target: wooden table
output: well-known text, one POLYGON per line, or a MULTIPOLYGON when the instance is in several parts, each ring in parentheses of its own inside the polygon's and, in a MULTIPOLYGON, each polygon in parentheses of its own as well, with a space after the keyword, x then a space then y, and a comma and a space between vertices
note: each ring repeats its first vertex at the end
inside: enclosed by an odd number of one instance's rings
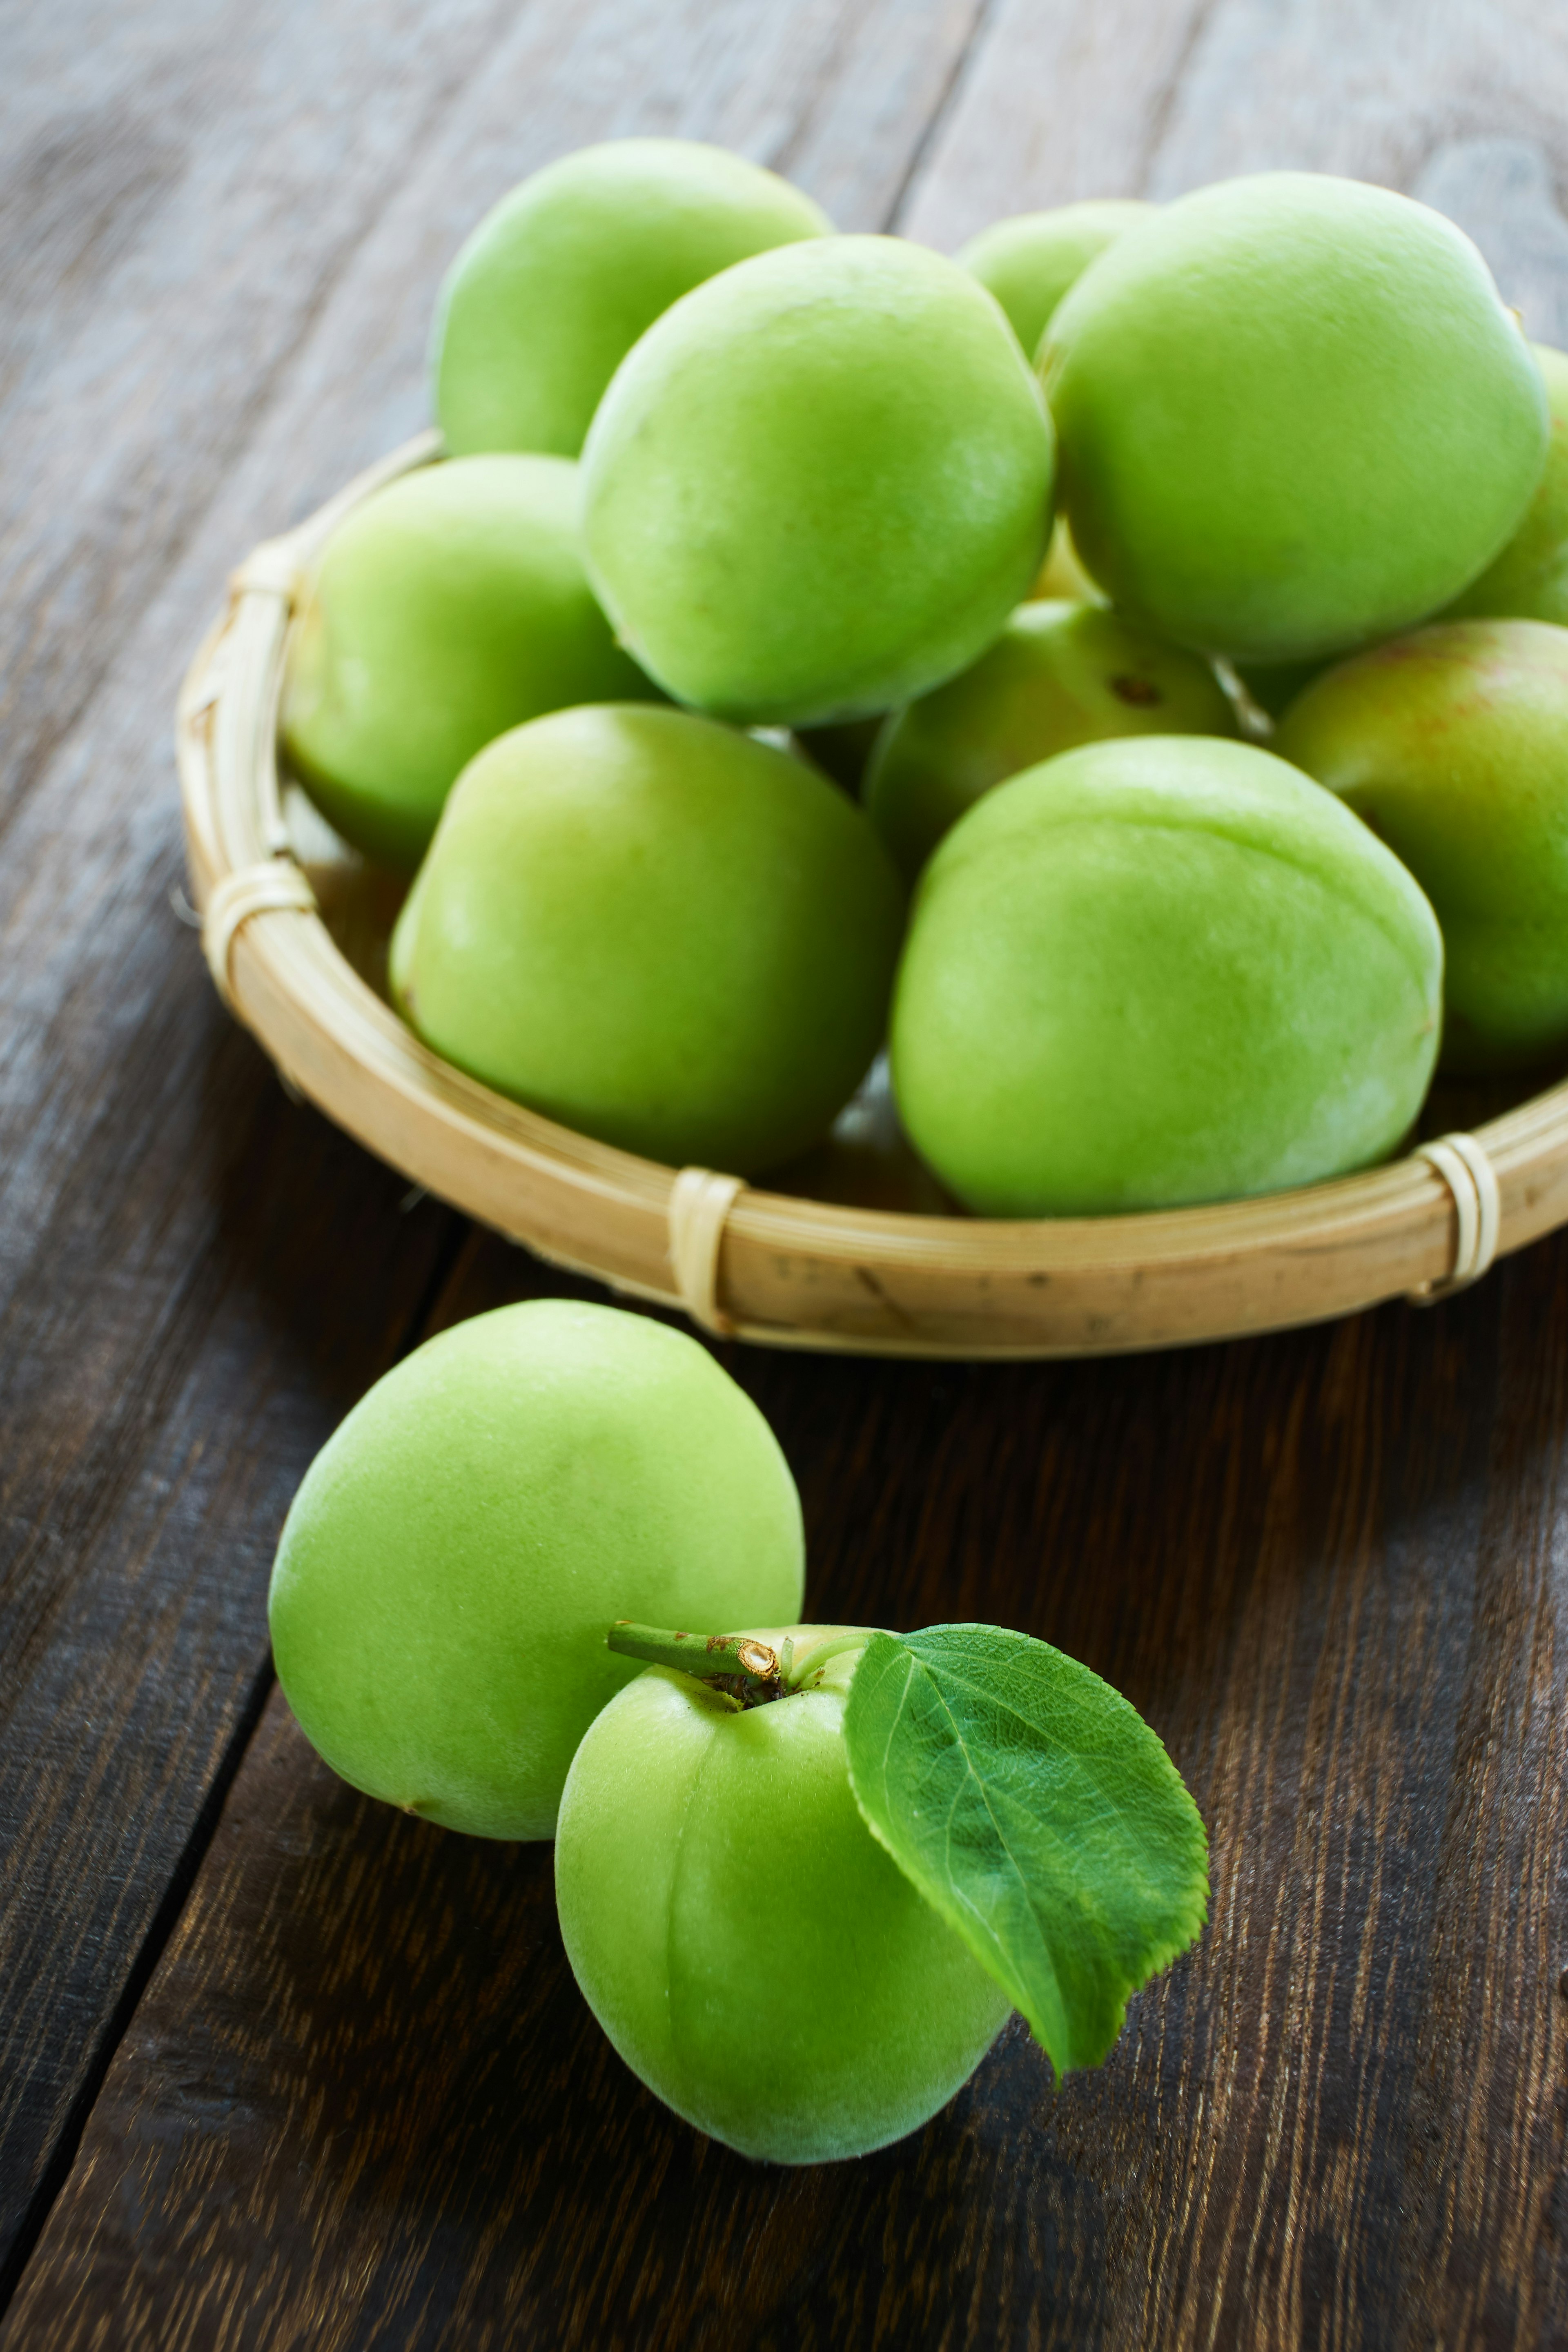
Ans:
POLYGON ((1153 194, 1279 163, 1349 171, 1430 195, 1477 234, 1536 335, 1568 341, 1568 13, 1544 0, 38 0, 10 11, 0 64, 0 618, 4 851, 0 857, 0 2296, 5 2352, 58 2347, 1258 2346, 1568 2345, 1568 1244, 1544 1244, 1436 1313, 1399 1308, 1269 1342, 1080 1367, 897 1366, 725 1352, 779 1432, 805 1494, 815 1615, 907 1625, 961 1616, 1016 1622, 1091 1661, 1158 1725, 1213 1826, 1215 1897, 1203 1946, 1141 2000, 1110 2064, 1061 2088, 1016 2026, 951 2109, 909 2142, 858 2165, 796 2173, 754 2168, 674 2123, 610 2054, 563 1964, 545 1850, 468 1843, 358 1800, 313 1759, 270 1685, 262 1601, 275 1532, 309 1457, 370 1380, 428 1331, 498 1301, 573 1286, 405 1187, 286 1096, 221 1010, 171 902, 181 864, 168 734, 175 677, 233 560, 423 421, 422 353, 434 286, 463 231, 510 181, 578 142, 636 131, 715 138, 790 172, 848 228, 891 225, 947 247, 995 215, 1088 194, 1153 194))

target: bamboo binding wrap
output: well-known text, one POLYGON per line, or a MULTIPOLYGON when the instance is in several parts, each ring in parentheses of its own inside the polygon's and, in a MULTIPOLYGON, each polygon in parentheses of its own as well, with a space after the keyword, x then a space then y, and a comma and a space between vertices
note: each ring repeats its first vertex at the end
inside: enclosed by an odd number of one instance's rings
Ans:
POLYGON ((1568 1086, 1555 1087, 1482 1127, 1368 1173, 1264 1198, 1171 1212, 1066 1221, 990 1221, 844 1207, 750 1188, 719 1171, 671 1170, 581 1137, 472 1081, 426 1050, 353 970, 330 937, 284 825, 275 742, 285 646, 296 582, 338 520, 375 488, 438 454, 427 434, 370 469, 294 532, 261 545, 234 576, 229 607, 199 650, 179 698, 177 740, 191 879, 216 986, 289 1083, 364 1145, 427 1189, 557 1264, 647 1299, 682 1307, 710 1330, 772 1345, 938 1359, 1071 1356, 1159 1348, 1335 1318, 1403 1294, 1426 1302, 1478 1277, 1491 1261, 1568 1222, 1568 1086))

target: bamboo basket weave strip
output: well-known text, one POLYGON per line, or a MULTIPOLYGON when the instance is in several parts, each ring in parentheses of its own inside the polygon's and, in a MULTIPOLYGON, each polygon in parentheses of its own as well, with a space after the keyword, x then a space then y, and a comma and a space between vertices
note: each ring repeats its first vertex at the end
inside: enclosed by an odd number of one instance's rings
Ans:
MULTIPOLYGON (((500 1097, 429 1053, 353 970, 307 904, 267 905, 227 939, 219 976, 232 1004, 290 1084, 371 1150, 432 1192, 556 1263, 645 1298, 688 1307, 717 1328, 770 1345, 934 1358, 1072 1356, 1159 1348, 1329 1319, 1445 1282, 1454 1265, 1459 1223, 1455 1193, 1432 1162, 1415 1155, 1362 1175, 1258 1199, 1166 1213, 1054 1221, 969 1220, 842 1206, 739 1186, 711 1234, 706 1282, 678 1275, 671 1213, 679 1172, 591 1140, 500 1097)), ((428 434, 370 469, 290 535, 262 544, 235 575, 228 609, 200 647, 179 699, 177 741, 193 895, 204 913, 227 878, 290 855, 276 758, 278 709, 293 586, 341 516, 381 484, 439 455, 428 434)), ((1540 1094, 1475 1133, 1497 1180, 1500 1255, 1517 1249, 1568 1220, 1568 1085, 1540 1094)))

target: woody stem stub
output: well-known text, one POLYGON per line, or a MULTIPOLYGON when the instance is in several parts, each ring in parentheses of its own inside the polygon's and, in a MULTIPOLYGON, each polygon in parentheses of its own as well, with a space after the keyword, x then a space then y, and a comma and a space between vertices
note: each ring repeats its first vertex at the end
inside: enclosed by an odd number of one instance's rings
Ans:
POLYGON ((743 1634, 705 1634, 659 1629, 624 1621, 612 1625, 606 1635, 607 1647, 614 1653, 673 1669, 700 1679, 734 1676, 756 1685, 777 1683, 781 1675, 781 1659, 773 1645, 743 1634))

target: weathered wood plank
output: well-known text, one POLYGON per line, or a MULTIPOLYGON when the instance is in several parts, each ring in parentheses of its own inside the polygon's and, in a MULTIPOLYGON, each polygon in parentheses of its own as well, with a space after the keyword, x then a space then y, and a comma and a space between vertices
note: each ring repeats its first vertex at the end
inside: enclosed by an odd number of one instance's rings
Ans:
POLYGON ((417 151, 483 62, 509 13, 499 0, 461 0, 437 15, 411 1, 341 0, 332 9, 185 3, 108 35, 94 8, 31 10, 8 44, 6 165, 0 200, 1 424, 7 451, 0 499, 0 577, 6 583, 0 632, 0 811, 29 789, 77 720, 254 429, 279 373, 417 151))
POLYGON ((1090 195, 1141 194, 1211 0, 1105 0, 1094 9, 1037 6, 1033 0, 1001 0, 990 39, 976 50, 899 220, 901 232, 949 251, 994 219, 1090 195))
POLYGON ((1215 178, 1279 167, 1335 171, 1406 189, 1452 212, 1481 245, 1537 334, 1558 332, 1561 255, 1552 188, 1568 175, 1568 16, 1519 0, 1388 0, 1373 11, 1352 0, 1168 0, 1153 10, 1134 0, 1110 0, 1092 10, 1037 6, 1032 0, 1004 0, 993 37, 979 51, 900 224, 907 233, 950 250, 994 217, 1100 194, 1168 198, 1215 178), (1512 166, 1493 152, 1500 139, 1512 150, 1512 166))
POLYGON ((0 511, 0 1817, 7 1897, 0 1916, 0 2300, 191 1859, 228 1745, 264 1685, 263 1571, 287 1497, 311 1450, 405 1336, 451 1224, 435 1206, 401 1219, 399 1184, 282 1098, 215 1005, 193 943, 168 910, 180 853, 168 736, 174 682, 237 556, 423 416, 423 354, 434 286, 462 231, 523 169, 587 137, 668 130, 831 162, 842 215, 863 223, 889 204, 974 14, 967 0, 884 0, 849 23, 837 0, 784 9, 540 5, 187 5, 127 14, 77 3, 13 20, 0 83, 0 422, 5 439, 0 511), (854 154, 812 143, 845 94, 876 122, 854 154))
MULTIPOLYGON (((822 1612, 911 1624, 946 1614, 1006 1617, 1091 1658, 1159 1722, 1209 1811, 1216 1840, 1216 1919, 1203 1951, 1145 2000, 1110 2067, 1057 2094, 1016 2031, 945 2119, 868 2165, 797 2177, 752 2171, 673 2126, 610 2059, 563 1970, 543 1856, 475 1847, 359 1804, 322 1773, 274 1708, 107 2084, 7 2333, 8 2343, 1556 2343, 1564 2340, 1561 1951, 1564 1865, 1560 1465, 1568 1256, 1554 1244, 1429 1319, 1395 1310, 1343 1329, 1161 1362, 1022 1370, 739 1360, 804 1479, 822 1612)), ((856 226, 900 201, 907 229, 949 245, 994 212, 1121 186, 1165 194, 1221 171, 1308 161, 1447 191, 1503 275, 1533 221, 1531 269, 1552 300, 1564 44, 1551 12, 1186 5, 995 9, 963 64, 976 14, 950 0, 839 6, 360 15, 334 0, 324 68, 308 54, 321 15, 32 16, 22 44, 94 121, 60 161, 1 76, 0 124, 36 138, 27 217, 48 227, 0 365, 24 500, 0 518, 16 595, 2 709, 18 756, 0 903, 5 1160, 0 1296, 16 1380, 3 1493, 22 1567, 0 1572, 0 1676, 10 1758, 0 1814, 29 1873, 0 1938, 0 2032, 16 2017, 33 2065, 7 2145, 36 2185, 70 2118, 255 1682, 261 1570, 287 1489, 320 1429, 394 1344, 441 1241, 437 1212, 410 1243, 388 1181, 274 1102, 147 911, 174 868, 161 736, 172 671, 227 561, 416 422, 428 290, 461 226, 531 161, 608 130, 691 128, 784 163, 856 226), (205 378, 214 414, 183 439, 153 429, 163 389, 205 378), (301 144, 268 140, 302 89, 326 93, 301 144), (1479 149, 1503 134, 1537 160, 1521 180, 1479 149), (424 113, 398 92, 414 58, 440 92, 424 113), (178 209, 187 173, 215 221, 178 209)), ((446 1315, 559 1281, 486 1243, 447 1295, 446 1315)))
POLYGON ((586 140, 635 132, 681 132, 786 163, 853 227, 879 226, 977 10, 978 0, 883 0, 847 20, 839 0, 760 12, 747 0, 570 8, 467 0, 434 12, 415 1, 334 0, 330 9, 226 3, 218 12, 188 6, 145 12, 138 37, 106 37, 83 8, 34 12, 8 46, 6 170, 0 177, 0 426, 6 443, 0 516, 0 814, 36 779, 247 449, 265 528, 276 528, 425 421, 424 360, 436 284, 468 227, 523 172, 586 140))
MULTIPOLYGON (((270 1537, 304 1463, 413 1325, 451 1219, 433 1204, 400 1217, 401 1182, 364 1162, 313 1114, 287 1106, 250 1047, 210 1011, 185 940, 127 1054, 110 1132, 86 1145, 0 1318, 0 1542, 4 1562, 0 1622, 0 1830, 5 1894, 0 1921, 0 2254, 16 2251, 135 1984, 141 1953, 190 1850, 230 1738, 265 1687, 264 1591, 270 1537)), ((155 927, 143 961, 169 956, 155 927)))
MULTIPOLYGON (((983 2346, 1558 2343, 1568 2272, 1550 2210, 1561 2152, 1565 1792, 1560 1495, 1568 1412, 1558 1333, 1568 1312, 1568 1246, 1551 1244, 1433 1317, 1396 1308, 1339 1328, 1193 1355, 1080 1367, 936 1368, 731 1356, 803 1478, 816 1615, 904 1624, 965 1615, 1019 1623, 1088 1658, 1148 1712, 1193 1781, 1214 1834, 1214 1921, 1200 1951, 1142 2000, 1110 2064, 1061 2088, 1016 2024, 953 2107, 914 2139, 860 2164, 795 2174, 749 2166, 675 2124, 618 2064, 574 1994, 555 1936, 547 1852, 462 1842, 354 1798, 315 1761, 275 1699, 164 1961, 120 2053, 3 2340, 50 2352, 86 2344, 107 2310, 123 2346, 302 2345, 983 2346)), ((556 1283, 489 1241, 459 1268, 438 1320, 556 1283)))

